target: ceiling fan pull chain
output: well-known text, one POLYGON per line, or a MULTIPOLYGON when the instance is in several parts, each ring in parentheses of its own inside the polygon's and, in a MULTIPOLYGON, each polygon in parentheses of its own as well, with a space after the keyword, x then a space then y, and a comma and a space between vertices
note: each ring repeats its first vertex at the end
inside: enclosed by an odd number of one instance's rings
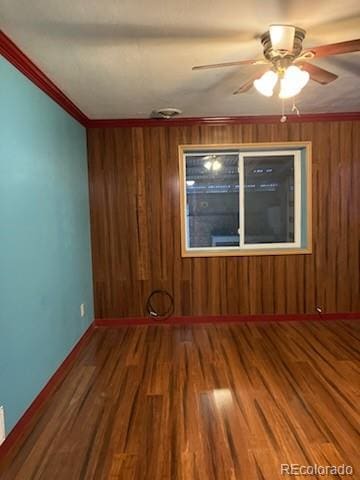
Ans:
POLYGON ((296 106, 295 101, 294 99, 293 101, 292 112, 296 112, 297 116, 300 116, 300 111, 298 107, 296 106))
POLYGON ((285 114, 285 100, 283 99, 281 99, 282 111, 282 115, 280 121, 281 123, 285 123, 287 120, 287 116, 285 114))

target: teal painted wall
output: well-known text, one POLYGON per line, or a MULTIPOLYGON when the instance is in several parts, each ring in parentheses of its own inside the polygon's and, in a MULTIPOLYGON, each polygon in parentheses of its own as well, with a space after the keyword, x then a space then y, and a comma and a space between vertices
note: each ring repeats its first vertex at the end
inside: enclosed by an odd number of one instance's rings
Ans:
POLYGON ((81 336, 93 319, 92 277, 91 266, 86 141, 86 130, 4 59, 0 57, 0 405, 4 405, 6 418, 6 431, 9 432, 81 336), (86 303, 86 315, 82 319, 80 315, 80 303, 86 303))

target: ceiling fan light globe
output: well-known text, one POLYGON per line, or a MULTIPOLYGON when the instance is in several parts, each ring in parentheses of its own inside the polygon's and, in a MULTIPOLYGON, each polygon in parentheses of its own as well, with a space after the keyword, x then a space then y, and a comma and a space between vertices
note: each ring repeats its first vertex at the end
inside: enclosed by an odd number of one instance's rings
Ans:
POLYGON ((310 80, 310 76, 308 72, 305 71, 301 71, 301 78, 302 88, 304 88, 309 81, 310 80))
POLYGON ((310 78, 310 76, 308 72, 302 70, 298 67, 294 65, 293 65, 289 67, 288 67, 285 73, 284 78, 286 81, 291 82, 297 85, 301 85, 302 89, 308 82, 310 78))
POLYGON ((258 79, 253 82, 254 86, 258 92, 265 96, 270 97, 273 95, 273 91, 278 79, 277 75, 274 71, 270 70, 269 70, 262 75, 260 79, 258 79))
POLYGON ((289 85, 283 78, 280 83, 280 87, 279 98, 284 99, 292 98, 293 97, 299 94, 301 90, 301 88, 291 85, 289 85))
POLYGON ((296 66, 292 65, 286 71, 280 83, 280 89, 279 98, 285 99, 290 98, 299 94, 300 92, 308 82, 310 78, 310 76, 308 72, 302 70, 296 66))
POLYGON ((286 25, 270 25, 269 30, 272 48, 275 50, 290 51, 290 52, 294 49, 295 28, 294 26, 286 25))

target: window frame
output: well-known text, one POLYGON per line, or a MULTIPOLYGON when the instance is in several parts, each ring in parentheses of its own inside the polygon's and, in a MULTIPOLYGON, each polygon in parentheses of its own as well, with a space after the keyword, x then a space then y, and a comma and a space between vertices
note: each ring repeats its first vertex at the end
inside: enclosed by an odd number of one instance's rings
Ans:
POLYGON ((251 151, 249 156, 248 152, 239 152, 239 194, 240 198, 239 211, 240 217, 239 226, 240 232, 244 233, 240 237, 239 249, 253 250, 256 244, 256 250, 264 249, 268 250, 274 248, 270 246, 275 244, 277 249, 292 248, 290 249, 301 248, 301 183, 302 179, 301 170, 301 155, 299 149, 295 149, 291 150, 279 150, 257 151, 251 151), (294 235, 295 241, 293 242, 270 243, 248 244, 245 243, 245 190, 244 185, 245 181, 244 174, 244 158, 247 156, 255 157, 278 156, 283 156, 281 155, 287 156, 294 155, 294 198, 294 216, 296 221, 294 223, 295 234, 294 235), (298 187, 300 184, 300 190, 298 187))
POLYGON ((312 171, 311 142, 272 142, 270 143, 217 144, 179 145, 180 213, 181 229, 181 257, 208 257, 231 256, 283 255, 296 254, 312 254, 312 171), (191 248, 187 247, 188 235, 188 230, 186 210, 187 206, 186 197, 186 155, 197 156, 202 156, 208 152, 213 152, 225 154, 237 154, 239 158, 239 223, 240 237, 239 246, 223 247, 203 247, 191 248), (244 156, 274 156, 276 155, 294 155, 294 181, 295 189, 294 196, 295 238, 294 242, 274 244, 245 244, 245 209, 244 168, 244 156), (301 226, 303 222, 302 215, 306 215, 305 227, 306 231, 306 245, 301 247, 301 226), (302 179, 301 150, 305 152, 306 179, 302 179), (302 196, 304 185, 306 189, 306 213, 302 212, 302 196), (300 189, 296 188, 296 184, 301 185, 300 189))

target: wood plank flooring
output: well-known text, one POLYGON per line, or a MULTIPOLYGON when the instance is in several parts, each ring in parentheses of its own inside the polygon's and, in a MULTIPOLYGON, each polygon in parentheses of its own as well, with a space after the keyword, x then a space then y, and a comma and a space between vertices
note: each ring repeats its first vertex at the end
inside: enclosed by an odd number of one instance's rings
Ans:
POLYGON ((58 389, 39 415, 20 448, 6 461, 0 476, 1 480, 248 480, 339 478, 360 479, 360 322, 352 321, 323 322, 255 323, 182 326, 146 326, 112 329, 96 329, 90 342, 58 389), (292 477, 280 475, 280 465, 290 463, 305 465, 351 465, 355 471, 352 477, 308 475, 292 477))

